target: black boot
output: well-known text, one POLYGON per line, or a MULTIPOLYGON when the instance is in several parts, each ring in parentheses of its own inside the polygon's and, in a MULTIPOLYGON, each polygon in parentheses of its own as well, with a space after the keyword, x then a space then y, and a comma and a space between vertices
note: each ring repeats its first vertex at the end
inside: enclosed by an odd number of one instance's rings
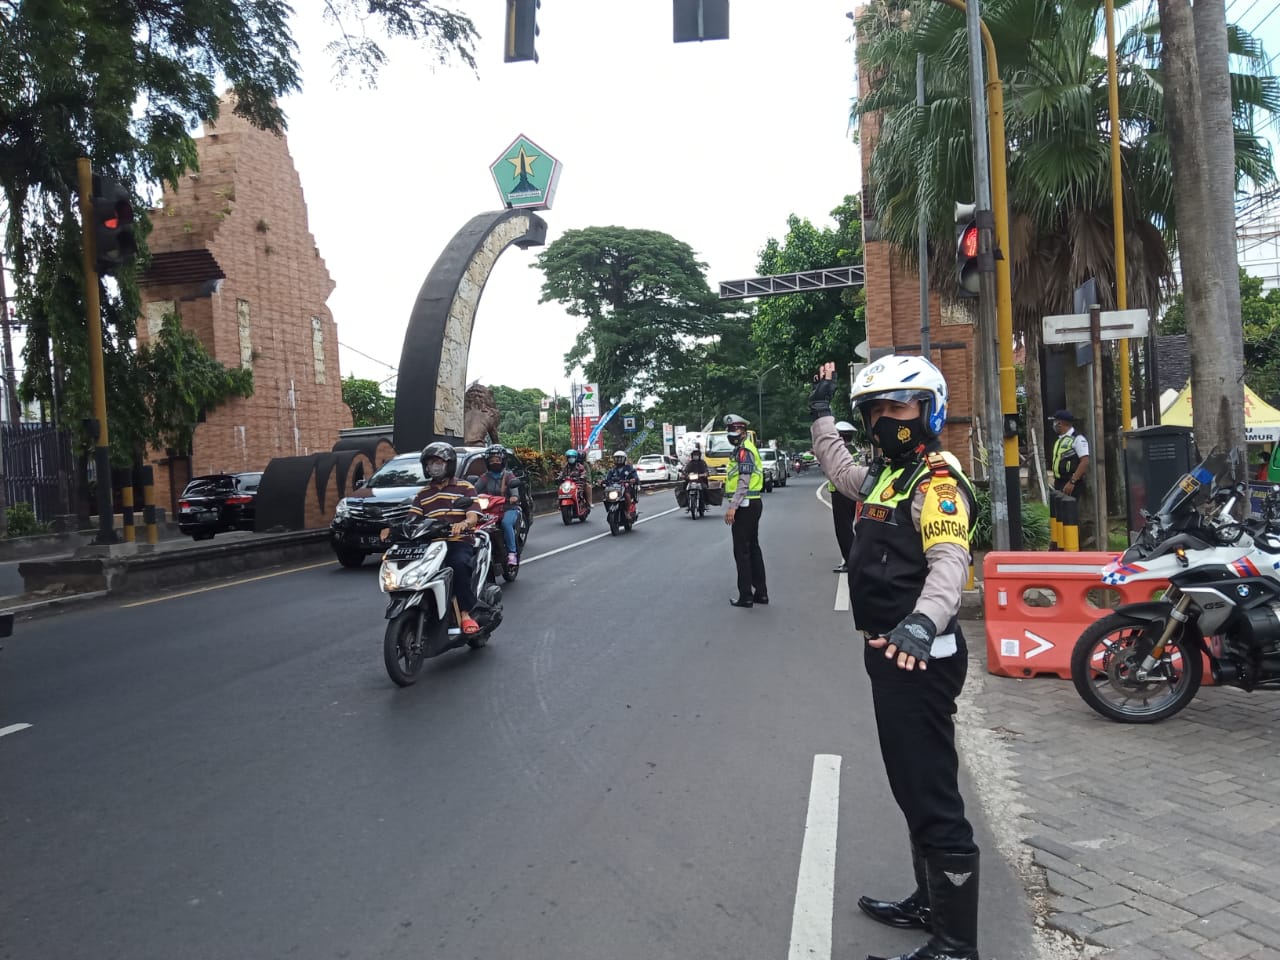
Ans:
MULTIPOLYGON (((977 937, 979 872, 979 856, 976 852, 971 854, 938 854, 927 857, 927 868, 932 935, 927 944, 892 960, 979 960, 977 937)), ((867 960, 887 960, 881 957, 869 956, 867 960)))
POLYGON ((911 843, 911 856, 916 885, 915 891, 899 901, 878 900, 865 896, 859 898, 858 905, 863 912, 876 921, 893 927, 929 930, 929 904, 926 866, 924 856, 913 839, 911 843))

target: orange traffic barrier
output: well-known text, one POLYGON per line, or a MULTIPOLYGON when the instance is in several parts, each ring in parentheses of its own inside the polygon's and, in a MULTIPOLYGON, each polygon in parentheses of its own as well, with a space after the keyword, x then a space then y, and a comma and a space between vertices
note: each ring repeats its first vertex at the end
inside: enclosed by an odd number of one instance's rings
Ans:
POLYGON ((984 602, 988 671, 996 675, 1022 678, 1050 674, 1069 680, 1071 653, 1084 629, 1122 604, 1150 601, 1168 587, 1167 581, 1149 581, 1111 586, 1102 583, 1101 569, 1117 556, 1113 552, 990 552, 984 559, 984 602))

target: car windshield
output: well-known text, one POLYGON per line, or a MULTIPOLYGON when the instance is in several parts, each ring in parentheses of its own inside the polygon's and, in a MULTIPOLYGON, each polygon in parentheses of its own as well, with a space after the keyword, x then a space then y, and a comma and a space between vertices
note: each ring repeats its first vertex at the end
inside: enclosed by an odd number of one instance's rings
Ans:
POLYGON ((427 483, 419 458, 405 458, 391 460, 378 470, 367 485, 372 488, 385 488, 415 486, 423 486, 427 483))
POLYGON ((776 460, 777 458, 776 451, 768 449, 761 451, 762 460, 776 460))
POLYGON ((253 474, 249 475, 243 475, 237 478, 240 488, 243 492, 257 492, 260 482, 261 474, 253 474))
POLYGON ((709 436, 706 453, 710 455, 730 455, 733 451, 733 445, 729 442, 727 434, 713 434, 709 436))
POLYGON ((207 496, 230 492, 234 489, 234 480, 230 477, 208 477, 193 479, 183 491, 183 496, 207 496))

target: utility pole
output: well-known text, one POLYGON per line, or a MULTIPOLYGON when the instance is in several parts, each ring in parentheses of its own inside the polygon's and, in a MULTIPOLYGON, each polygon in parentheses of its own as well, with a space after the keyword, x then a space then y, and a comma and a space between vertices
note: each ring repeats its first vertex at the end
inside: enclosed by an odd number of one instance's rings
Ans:
MULTIPOLYGON (((920 313, 921 331, 921 355, 926 359, 931 359, 929 311, 929 267, 928 244, 928 221, 926 208, 923 202, 918 202, 918 244, 920 313)), ((918 54, 916 79, 917 87, 917 106, 922 108, 925 104, 925 59, 923 54, 918 54)))
POLYGON ((11 337, 9 301, 4 272, 3 256, 0 254, 0 312, 0 334, 2 334, 4 371, 6 399, 10 423, 17 425, 21 419, 21 410, 17 395, 11 337))
POLYGON ((987 430, 993 545, 997 551, 1009 551, 1011 543, 1009 493, 1002 440, 1004 425, 999 381, 998 330, 996 314, 996 283, 994 249, 994 220, 992 204, 988 144, 983 132, 988 130, 986 98, 983 81, 983 56, 979 0, 967 0, 965 9, 970 65, 971 114, 973 134, 976 218, 979 231, 979 280, 978 343, 984 357, 983 417, 987 430))

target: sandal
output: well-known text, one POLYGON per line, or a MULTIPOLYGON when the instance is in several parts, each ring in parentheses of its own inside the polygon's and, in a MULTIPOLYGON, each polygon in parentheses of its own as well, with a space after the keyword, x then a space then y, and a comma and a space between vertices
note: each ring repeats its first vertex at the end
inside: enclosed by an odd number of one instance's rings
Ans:
POLYGON ((464 635, 472 636, 481 632, 481 627, 477 621, 473 618, 468 616, 463 618, 461 622, 461 628, 464 635))

